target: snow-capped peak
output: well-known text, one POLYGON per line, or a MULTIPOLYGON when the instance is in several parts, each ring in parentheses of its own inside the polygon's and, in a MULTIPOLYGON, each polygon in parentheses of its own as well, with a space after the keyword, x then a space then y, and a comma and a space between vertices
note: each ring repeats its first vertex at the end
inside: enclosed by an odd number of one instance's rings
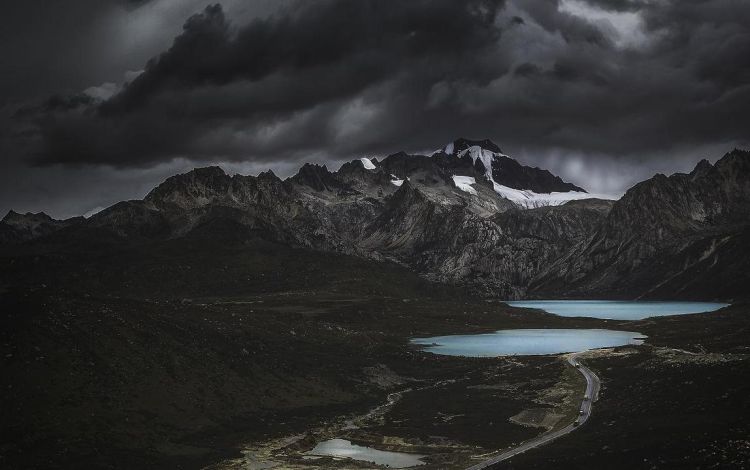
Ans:
POLYGON ((502 154, 496 153, 477 145, 475 145, 459 152, 458 157, 460 158, 464 156, 468 153, 475 164, 477 160, 481 161, 485 169, 485 174, 488 180, 494 182, 492 174, 492 162, 495 156, 502 156, 502 154))
MULTIPOLYGON (((498 195, 511 201, 524 208, 533 208, 560 205, 572 200, 586 199, 598 197, 608 199, 608 196, 591 194, 584 191, 573 191, 542 193, 538 193, 531 190, 513 188, 497 183, 493 176, 493 162, 496 157, 507 157, 507 155, 488 149, 481 145, 472 145, 457 152, 457 157, 461 158, 468 154, 476 165, 477 160, 482 162, 487 180, 492 184, 493 189, 498 195)), ((475 178, 464 176, 453 176, 453 181, 459 190, 475 195, 477 191, 472 185, 476 184, 475 178)), ((445 152, 448 153, 448 147, 445 152)))
POLYGON ((495 143, 488 139, 480 140, 471 140, 462 137, 457 139, 454 141, 449 143, 441 149, 437 150, 437 152, 441 152, 450 155, 456 155, 469 148, 475 146, 480 147, 486 150, 500 154, 501 150, 495 143))

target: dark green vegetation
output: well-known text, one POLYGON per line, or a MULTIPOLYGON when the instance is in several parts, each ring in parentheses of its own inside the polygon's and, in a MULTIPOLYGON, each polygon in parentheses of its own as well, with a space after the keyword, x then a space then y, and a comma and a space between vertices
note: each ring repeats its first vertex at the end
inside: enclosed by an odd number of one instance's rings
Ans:
POLYGON ((536 327, 599 327, 639 331, 649 336, 649 346, 622 349, 586 361, 602 378, 603 391, 592 418, 576 432, 552 444, 517 457, 507 464, 520 468, 637 468, 652 463, 659 468, 732 464, 747 461, 748 327, 747 305, 739 305, 716 313, 628 322, 556 317, 474 297, 457 288, 430 283, 400 265, 286 246, 263 239, 258 232, 218 214, 184 236, 172 238, 122 237, 100 228, 73 226, 0 250, 0 322, 2 427, 0 431, 0 466, 4 468, 200 468, 238 455, 249 444, 306 432, 308 436, 274 455, 289 464, 323 468, 345 465, 330 459, 304 461, 300 456, 322 438, 340 437, 384 449, 427 453, 430 468, 463 468, 469 457, 505 448, 573 418, 582 379, 556 357, 481 359, 448 358, 423 353, 408 345, 409 337, 536 327), (344 432, 336 423, 363 414, 386 401, 388 394, 409 389, 387 412, 344 432))
MULTIPOLYGON (((183 239, 127 245, 102 232, 65 233, 8 249, 1 255, 2 369, 2 442, 0 464, 9 468, 97 467, 160 468, 175 466, 195 468, 233 454, 241 443, 298 432, 329 418, 364 411, 384 401, 386 392, 414 383, 420 386, 473 374, 474 384, 504 376, 499 370, 485 378, 483 362, 435 357, 408 347, 409 336, 492 330, 503 327, 592 324, 516 310, 464 296, 459 290, 429 283, 397 265, 285 247, 258 239, 239 242, 235 236, 241 229, 217 219, 209 232, 198 230, 183 239), (383 364, 409 382, 381 386, 368 370, 383 364)), ((532 434, 527 429, 507 423, 506 409, 511 415, 522 409, 523 397, 499 410, 495 426, 484 427, 483 400, 492 394, 474 392, 476 409, 472 421, 481 423, 466 445, 500 445, 532 434), (513 428, 517 432, 487 437, 490 431, 513 428)), ((551 358, 530 374, 548 384, 564 367, 551 358)), ((523 382, 525 367, 515 365, 512 382, 523 382)), ((415 435, 419 422, 402 434, 415 435)))

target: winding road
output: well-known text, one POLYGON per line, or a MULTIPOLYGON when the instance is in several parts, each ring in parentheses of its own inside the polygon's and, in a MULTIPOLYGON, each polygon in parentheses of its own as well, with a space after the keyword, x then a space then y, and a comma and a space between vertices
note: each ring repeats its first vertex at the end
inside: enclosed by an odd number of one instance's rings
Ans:
POLYGON ((534 448, 541 446, 561 437, 573 431, 588 420, 592 411, 592 403, 597 400, 600 388, 600 381, 595 373, 579 362, 578 357, 581 353, 575 353, 569 355, 567 360, 572 366, 577 368, 585 378, 587 383, 584 398, 582 401, 580 409, 583 413, 574 422, 565 427, 558 430, 542 434, 494 457, 472 466, 466 470, 475 470, 486 469, 503 461, 534 448))

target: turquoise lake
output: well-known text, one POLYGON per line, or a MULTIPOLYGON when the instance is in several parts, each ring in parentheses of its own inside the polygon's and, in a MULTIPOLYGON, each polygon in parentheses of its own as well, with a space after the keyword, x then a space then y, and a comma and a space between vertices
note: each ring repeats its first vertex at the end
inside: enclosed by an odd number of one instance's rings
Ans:
POLYGON ((592 349, 643 343, 643 335, 636 332, 601 329, 511 329, 482 334, 441 336, 412 339, 410 343, 423 346, 425 351, 443 355, 474 357, 490 357, 510 355, 541 355, 577 352, 592 349))
POLYGON ((517 307, 541 309, 549 313, 567 317, 590 317, 602 319, 635 320, 651 317, 709 312, 728 306, 730 304, 715 302, 661 301, 623 301, 601 300, 540 300, 538 301, 510 301, 505 303, 511 306, 517 307))

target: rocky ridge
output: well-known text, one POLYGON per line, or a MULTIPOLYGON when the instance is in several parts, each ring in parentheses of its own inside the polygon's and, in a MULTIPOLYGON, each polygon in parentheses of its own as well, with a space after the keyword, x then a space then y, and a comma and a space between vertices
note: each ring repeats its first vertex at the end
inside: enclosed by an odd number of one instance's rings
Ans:
POLYGON ((130 241, 181 237, 198 230, 207 233, 227 220, 244 228, 241 236, 249 243, 258 238, 295 247, 357 255, 366 258, 395 261, 432 280, 467 286, 482 295, 509 298, 549 295, 580 297, 738 297, 749 261, 741 244, 747 240, 750 209, 750 155, 736 150, 713 165, 703 160, 691 174, 658 175, 631 188, 620 201, 601 200, 545 170, 524 166, 501 152, 493 142, 459 139, 430 155, 410 155, 400 151, 381 160, 365 158, 349 162, 333 173, 323 165, 305 164, 295 176, 282 180, 269 171, 256 176, 228 175, 218 167, 201 168, 171 177, 140 200, 119 203, 87 219, 56 221, 9 214, 0 225, 3 244, 42 241, 63 232, 66 237, 85 237, 90 230, 103 230, 130 241), (718 280, 696 288, 707 275, 718 280))
POLYGON ((690 174, 677 173, 669 177, 659 174, 634 186, 617 202, 595 231, 538 276, 531 287, 538 292, 554 292, 572 296, 604 295, 618 297, 631 297, 635 292, 639 297, 719 298, 730 299, 745 295, 750 257, 747 242, 750 238, 750 152, 734 150, 723 157, 714 165, 703 159, 690 174))

